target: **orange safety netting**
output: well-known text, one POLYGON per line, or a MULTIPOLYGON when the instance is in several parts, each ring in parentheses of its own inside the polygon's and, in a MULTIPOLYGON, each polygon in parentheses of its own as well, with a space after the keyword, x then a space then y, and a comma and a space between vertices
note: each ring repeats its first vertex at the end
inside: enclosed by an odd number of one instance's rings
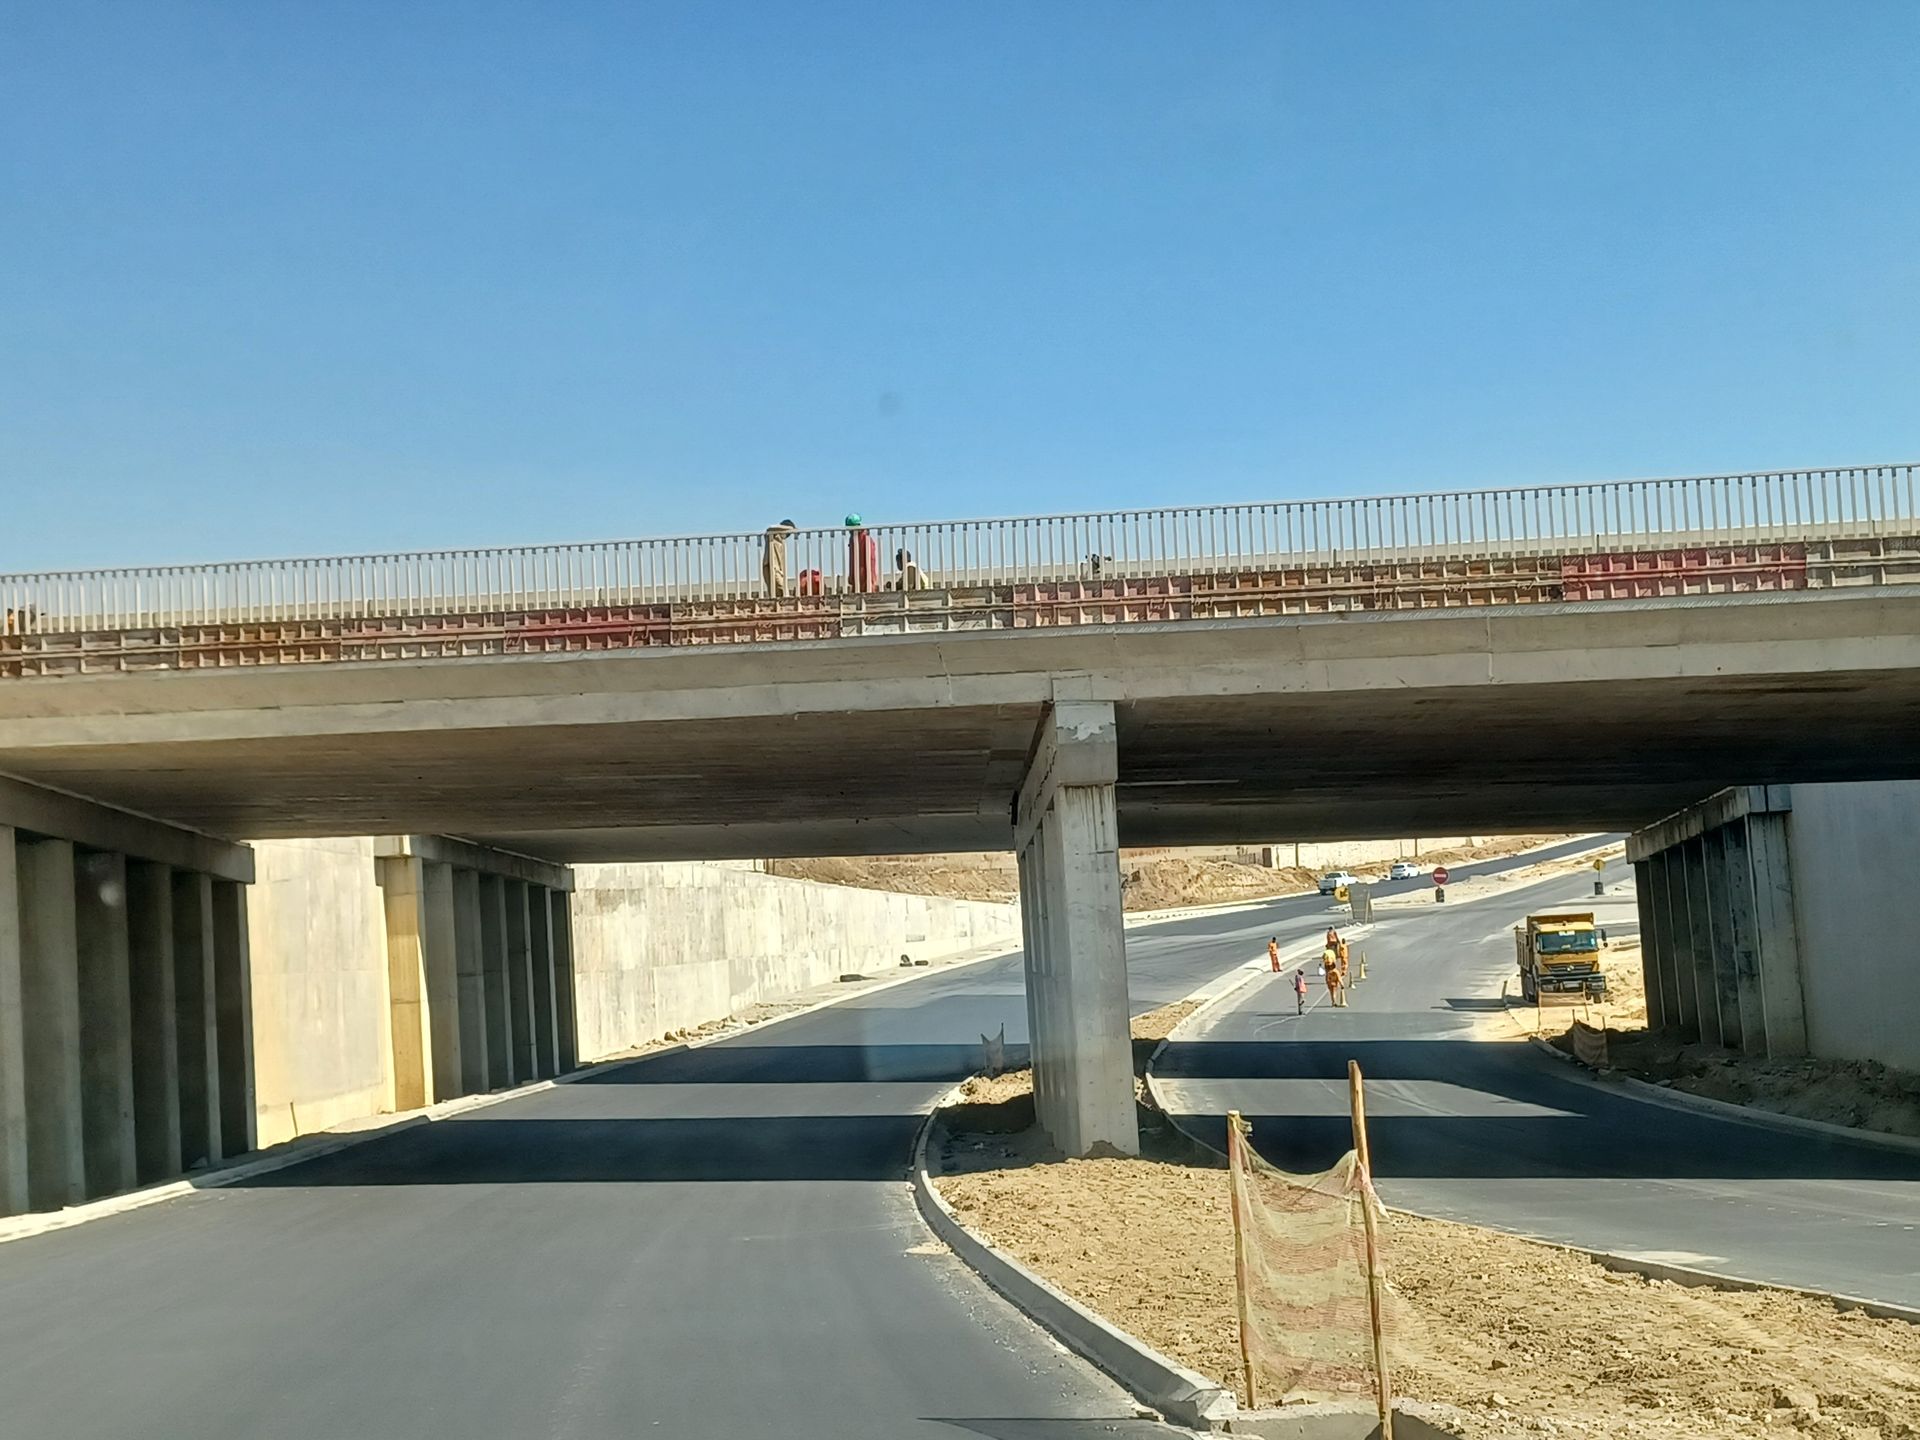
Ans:
MULTIPOLYGON (((1239 1125, 1230 1122, 1228 1147, 1242 1295, 1241 1317, 1245 1348, 1263 1395, 1371 1392, 1376 1387, 1363 1204, 1374 1205, 1377 1226, 1386 1216, 1351 1150, 1324 1173, 1296 1176, 1272 1166, 1253 1151, 1239 1125)), ((1382 1283, 1383 1321, 1392 1335, 1396 1305, 1382 1283)))

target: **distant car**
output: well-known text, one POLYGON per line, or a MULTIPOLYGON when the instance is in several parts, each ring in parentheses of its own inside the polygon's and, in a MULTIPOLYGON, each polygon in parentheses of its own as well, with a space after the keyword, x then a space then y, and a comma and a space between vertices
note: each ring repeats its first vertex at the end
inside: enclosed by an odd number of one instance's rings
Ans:
POLYGON ((1318 882, 1318 890, 1321 895, 1330 895, 1335 893, 1339 888, 1361 883, 1358 876, 1343 870, 1339 870, 1322 876, 1318 882))
POLYGON ((1413 862, 1403 860, 1394 862, 1390 868, 1387 879, 1394 880, 1417 878, 1423 873, 1413 862))

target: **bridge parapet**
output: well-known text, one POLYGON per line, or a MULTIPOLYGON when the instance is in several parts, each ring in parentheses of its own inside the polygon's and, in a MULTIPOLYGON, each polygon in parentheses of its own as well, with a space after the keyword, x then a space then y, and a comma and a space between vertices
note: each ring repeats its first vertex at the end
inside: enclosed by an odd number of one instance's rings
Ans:
POLYGON ((1920 576, 1920 466, 1910 464, 1675 480, 798 531, 779 537, 743 535, 0 577, 0 678, 139 669, 446 657, 830 638, 852 635, 1699 595, 1905 582, 1920 576))

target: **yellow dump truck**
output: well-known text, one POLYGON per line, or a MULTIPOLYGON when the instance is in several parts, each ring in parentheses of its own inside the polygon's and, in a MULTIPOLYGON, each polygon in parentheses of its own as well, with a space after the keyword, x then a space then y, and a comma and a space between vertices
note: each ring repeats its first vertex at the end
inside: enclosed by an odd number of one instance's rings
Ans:
POLYGON ((1522 999, 1532 1003, 1596 1001, 1606 997, 1607 984, 1601 961, 1605 935, 1596 925, 1593 912, 1549 912, 1530 915, 1514 929, 1522 999))

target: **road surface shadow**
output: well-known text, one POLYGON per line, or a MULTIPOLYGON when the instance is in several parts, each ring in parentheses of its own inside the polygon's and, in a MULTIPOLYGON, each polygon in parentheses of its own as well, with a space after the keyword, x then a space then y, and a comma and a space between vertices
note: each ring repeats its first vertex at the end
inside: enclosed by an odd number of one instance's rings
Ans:
MULTIPOLYGON (((730 1043, 645 1057, 634 1062, 585 1073, 570 1083, 585 1086, 636 1086, 751 1083, 824 1084, 958 1081, 983 1068, 982 1044, 830 1045, 730 1043)), ((1027 1046, 1009 1043, 1003 1049, 1009 1067, 1026 1064, 1027 1046)))
MULTIPOLYGON (((1332 1164, 1352 1143, 1345 1101, 1347 1062, 1358 1060, 1369 1088, 1368 1136, 1382 1176, 1433 1178, 1647 1178, 1920 1180, 1920 1157, 1842 1138, 1799 1133, 1661 1106, 1576 1079, 1547 1057, 1471 1040, 1356 1040, 1352 1041, 1193 1042, 1169 1046, 1155 1072, 1165 1080, 1220 1084, 1216 1103, 1229 1105, 1233 1081, 1249 1081, 1246 1107, 1257 1149, 1275 1164, 1292 1171, 1313 1172, 1332 1164), (1303 1080, 1293 1113, 1260 1112, 1274 1099, 1261 1083, 1303 1080)), ((1178 1121, 1213 1146, 1225 1145, 1224 1116, 1181 1113, 1178 1121)))
POLYGON ((406 1130, 277 1171, 236 1182, 229 1188, 266 1189, 450 1185, 899 1180, 905 1176, 919 1115, 747 1116, 704 1118, 490 1119, 473 1114, 406 1130))

